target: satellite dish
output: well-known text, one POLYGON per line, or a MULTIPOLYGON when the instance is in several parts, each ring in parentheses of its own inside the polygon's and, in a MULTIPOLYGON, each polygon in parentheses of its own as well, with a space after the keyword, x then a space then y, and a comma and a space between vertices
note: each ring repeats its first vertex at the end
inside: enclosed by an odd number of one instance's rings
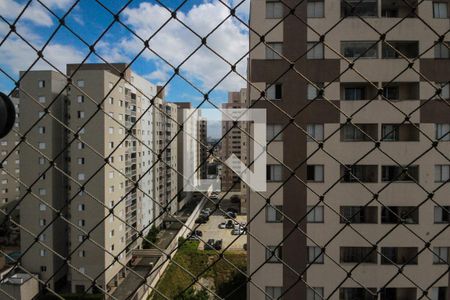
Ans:
POLYGON ((15 122, 16 113, 15 110, 14 105, 11 100, 8 96, 2 93, 0 93, 0 138, 2 138, 6 136, 11 130, 15 122))

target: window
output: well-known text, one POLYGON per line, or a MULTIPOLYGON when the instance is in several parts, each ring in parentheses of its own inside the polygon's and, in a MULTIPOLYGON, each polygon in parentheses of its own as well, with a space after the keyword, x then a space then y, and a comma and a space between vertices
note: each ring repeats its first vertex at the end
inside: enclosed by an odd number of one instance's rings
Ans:
POLYGON ((377 254, 376 250, 372 247, 341 247, 340 250, 340 262, 343 263, 377 263, 377 254))
POLYGON ((341 166, 341 182, 345 182, 348 183, 361 181, 362 182, 372 183, 378 181, 378 166, 374 165, 348 165, 346 166, 341 166))
POLYGON ((307 222, 310 223, 323 223, 324 221, 324 206, 320 205, 316 206, 308 206, 307 209, 307 222))
POLYGON ((405 169, 405 168, 398 166, 382 166, 382 181, 385 182, 405 182, 418 181, 419 173, 419 167, 417 166, 410 166, 405 169))
POLYGON ((450 165, 435 165, 435 182, 440 183, 449 181, 450 177, 450 165))
POLYGON ((282 179, 282 166, 280 165, 267 165, 267 181, 281 181, 282 179))
POLYGON ((41 249, 40 252, 40 256, 42 257, 46 256, 46 250, 45 249, 41 249))
POLYGON ((38 133, 41 134, 45 134, 46 132, 46 128, 43 126, 39 126, 38 129, 38 133))
POLYGON ((41 111, 39 112, 38 113, 38 117, 41 118, 45 115, 45 112, 41 111))
POLYGON ((85 85, 85 81, 83 80, 78 80, 77 82, 77 86, 80 87, 84 87, 85 85))
POLYGON ((450 223, 450 206, 435 206, 434 209, 434 223, 450 223))
POLYGON ((449 59, 450 57, 450 52, 449 48, 450 48, 449 44, 450 44, 449 42, 441 42, 443 43, 438 43, 434 46, 434 50, 435 58, 438 59, 449 59))
POLYGON ((78 225, 81 227, 85 226, 85 220, 84 219, 80 219, 78 222, 78 225))
POLYGON ((346 41, 341 43, 341 54, 347 58, 378 58, 378 49, 376 41, 346 41))
POLYGON ((307 290, 307 296, 306 300, 320 300, 325 299, 324 294, 324 288, 322 287, 308 287, 307 290))
POLYGON ((365 100, 366 96, 365 95, 365 88, 363 87, 348 87, 344 88, 344 100, 351 101, 361 100, 365 100))
POLYGON ((317 182, 323 182, 324 180, 324 166, 322 165, 308 165, 307 168, 307 179, 308 181, 317 182))
POLYGON ((85 257, 86 253, 85 254, 85 250, 81 250, 80 252, 79 250, 79 257, 85 257))
POLYGON ((79 119, 83 119, 85 116, 85 115, 84 111, 79 111, 78 110, 77 115, 79 119))
POLYGON ((280 1, 272 0, 267 0, 266 3, 266 18, 269 19, 273 19, 282 18, 283 16, 283 5, 280 1))
POLYGON ((269 100, 281 100, 282 98, 282 84, 280 83, 274 83, 276 84, 269 85, 267 86, 266 93, 266 98, 269 100))
POLYGON ((266 296, 266 300, 270 300, 281 299, 282 291, 282 287, 266 287, 265 290, 266 296))
POLYGON ((382 124, 382 141, 419 141, 420 137, 420 132, 418 128, 419 125, 415 124, 382 124))
POLYGON ((340 206, 340 223, 345 223, 350 222, 354 224, 377 224, 378 208, 375 206, 340 206))
POLYGON ((448 18, 448 3, 444 2, 433 2, 433 17, 436 18, 448 18))
POLYGON ((41 272, 46 272, 47 271, 47 267, 45 266, 41 266, 40 269, 41 272))
POLYGON ((79 204, 78 207, 78 211, 85 211, 85 204, 79 204))
POLYGON ((308 263, 313 264, 323 264, 324 262, 324 255, 321 248, 317 246, 308 246, 308 263))
POLYGON ((388 100, 398 100, 399 98, 399 86, 385 86, 383 89, 383 97, 388 100))
POLYGON ((42 142, 38 144, 38 148, 41 149, 46 149, 46 143, 44 143, 42 142))
POLYGON ((109 142, 109 146, 112 150, 114 147, 114 142, 109 142))
POLYGON ((38 98, 38 102, 41 103, 45 103, 46 101, 46 97, 44 96, 39 96, 38 98))
POLYGON ((376 300, 378 299, 377 290, 376 288, 359 287, 357 288, 340 288, 339 293, 339 299, 342 300, 376 300))
POLYGON ((419 208, 412 206, 383 206, 382 208, 381 223, 386 224, 396 224, 402 222, 408 224, 419 224, 419 208))
POLYGON ((267 137, 266 135, 267 141, 275 140, 273 141, 281 141, 282 139, 283 134, 282 132, 283 126, 279 124, 268 124, 266 128, 267 128, 267 137))
POLYGON ((344 17, 358 16, 359 17, 374 17, 378 16, 377 0, 341 0, 341 16, 344 17))
POLYGON ((343 124, 340 130, 341 132, 341 141, 348 142, 374 141, 376 141, 378 137, 377 136, 378 127, 377 124, 343 124))
POLYGON ((46 219, 40 219, 39 221, 39 225, 42 226, 46 226, 46 219))
POLYGON ((77 98, 77 102, 80 103, 84 103, 84 96, 82 95, 78 95, 77 98))
POLYGON ((109 97, 109 104, 112 104, 110 105, 114 104, 114 98, 113 97, 109 97))
POLYGON ((78 158, 77 161, 78 165, 84 165, 85 163, 85 158, 81 157, 82 158, 78 158))
POLYGON ((278 205, 272 206, 273 205, 268 205, 266 208, 266 222, 269 223, 278 223, 282 222, 283 218, 282 211, 283 208, 282 205, 278 205))
POLYGON ((282 247, 280 246, 267 246, 266 251, 266 259, 268 263, 277 263, 281 261, 282 259, 282 247))
POLYGON ((39 80, 38 83, 38 87, 40 88, 44 88, 45 86, 45 80, 39 80))
POLYGON ((324 125, 322 124, 307 124, 307 133, 308 135, 306 140, 310 142, 315 140, 319 142, 324 140, 324 125))
POLYGON ((114 134, 114 127, 109 127, 108 132, 110 134, 114 134))
POLYGON ((444 286, 446 287, 435 287, 431 289, 431 300, 448 300, 447 296, 448 294, 448 287, 444 286))
POLYGON ((83 173, 78 173, 78 180, 80 181, 84 181, 85 179, 85 174, 83 173))
POLYGON ((44 188, 39 188, 38 191, 40 196, 45 196, 46 194, 46 189, 44 188))
POLYGON ((450 99, 450 91, 449 86, 450 86, 448 82, 440 82, 435 84, 441 89, 440 93, 436 97, 435 99, 442 99, 446 100, 450 99))
POLYGON ((269 42, 271 43, 267 43, 266 50, 266 59, 281 59, 283 44, 279 42, 269 42))
POLYGON ((307 51, 308 49, 307 55, 307 59, 324 59, 324 44, 320 42, 307 42, 307 51))
POLYGON ((39 210, 41 211, 45 211, 47 206, 45 204, 41 203, 39 205, 39 210))
POLYGON ((404 57, 409 58, 416 58, 419 54, 419 45, 418 41, 389 41, 383 43, 382 48, 382 59, 400 59, 404 57))
POLYGON ((450 141, 450 124, 436 124, 436 139, 442 141, 450 141))
POLYGON ((381 264, 396 264, 403 265, 405 264, 410 265, 414 265, 418 263, 418 247, 381 247, 381 264))
POLYGON ((448 258, 449 247, 434 247, 433 250, 433 264, 448 264, 449 261, 448 258))
POLYGON ((324 1, 322 0, 308 0, 307 7, 307 17, 310 18, 323 18, 324 16, 324 1))
POLYGON ((323 90, 322 90, 322 94, 319 94, 320 90, 323 89, 324 88, 324 84, 322 83, 315 83, 315 87, 313 84, 308 84, 307 91, 307 99, 310 100, 316 100, 323 99, 323 90))
POLYGON ((45 158, 43 157, 39 157, 38 161, 39 165, 44 165, 45 163, 45 158))

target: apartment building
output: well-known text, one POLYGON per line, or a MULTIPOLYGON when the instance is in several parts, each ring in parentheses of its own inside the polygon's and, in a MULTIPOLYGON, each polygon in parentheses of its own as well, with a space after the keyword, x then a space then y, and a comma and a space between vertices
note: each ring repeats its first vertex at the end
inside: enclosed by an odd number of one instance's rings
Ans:
MULTIPOLYGON (((162 148, 169 138, 174 127, 165 117, 167 112, 176 114, 176 107, 159 98, 163 95, 162 90, 126 68, 126 64, 85 64, 67 66, 67 74, 72 77, 70 85, 66 86, 67 80, 65 76, 53 71, 32 71, 27 73, 21 82, 20 101, 26 104, 20 116, 23 133, 31 128, 26 139, 34 148, 25 145, 21 147, 20 159, 24 161, 21 167, 22 179, 25 184, 32 185, 31 193, 23 192, 24 200, 21 205, 21 224, 39 238, 39 244, 35 244, 35 237, 25 232, 21 233, 21 248, 24 253, 23 264, 27 270, 37 274, 53 289, 65 287, 76 293, 85 292, 112 291, 127 273, 125 266, 132 257, 132 250, 140 247, 139 232, 147 233, 151 226, 159 226, 163 219, 158 217, 162 204, 166 205, 169 198, 176 193, 176 181, 172 183, 169 169, 162 183, 161 162, 157 162, 158 149, 162 148), (97 288, 91 288, 92 278, 96 278, 97 288), (65 264, 64 257, 70 257, 70 264, 65 264), (44 115, 44 111, 48 105, 49 115, 44 115), (66 219, 58 218, 59 210, 66 219), (42 116, 38 123, 33 124, 42 116)), ((171 155, 164 156, 164 160, 176 168, 176 140, 175 149, 171 155)))
MULTIPOLYGON (((241 140, 243 135, 245 135, 239 127, 246 125, 241 121, 238 127, 233 128, 233 121, 222 121, 222 136, 224 137, 221 142, 222 144, 220 156, 222 161, 226 161, 232 154, 236 155, 241 160, 241 140)), ((241 184, 239 180, 239 176, 234 173, 231 169, 223 165, 221 173, 221 179, 222 191, 240 191, 241 187, 241 184)), ((247 90, 244 88, 237 92, 228 92, 228 102, 222 105, 222 109, 240 109, 244 108, 247 96, 247 90)))
MULTIPOLYGON (((155 153, 161 154, 161 158, 157 159, 154 167, 155 171, 155 199, 157 204, 155 207, 155 225, 159 226, 165 218, 175 213, 178 208, 178 174, 177 170, 178 166, 177 155, 178 138, 182 138, 182 135, 177 135, 179 128, 177 121, 178 113, 178 109, 177 104, 166 102, 161 99, 155 99, 154 118, 154 149, 155 153)), ((163 97, 165 91, 161 90, 157 92, 163 97)))
POLYGON ((449 209, 449 157, 440 153, 450 153, 450 110, 445 100, 449 98, 450 65, 447 32, 449 25, 449 3, 445 1, 407 1, 413 6, 418 5, 414 14, 406 1, 385 0, 349 1, 275 1, 253 0, 251 4, 250 27, 250 49, 249 72, 249 95, 247 105, 267 109, 268 169, 268 190, 261 196, 251 191, 247 192, 249 217, 254 218, 249 226, 248 247, 249 254, 248 269, 253 278, 248 286, 248 299, 275 299, 283 294, 283 299, 417 299, 423 296, 438 300, 449 299, 448 253, 450 245, 448 238, 449 209), (294 116, 299 128, 290 123, 290 116, 294 116), (285 5, 296 8, 293 16, 285 5), (263 34, 268 46, 260 43, 263 34), (380 40, 380 33, 386 33, 384 40, 380 40), (294 169, 297 178, 290 176, 294 169), (295 62, 295 71, 289 67, 295 62))
MULTIPOLYGON (((20 168, 19 149, 16 148, 20 138, 19 138, 18 134, 12 131, 0 141, 0 162, 2 162, 2 169, 0 172, 0 207, 13 201, 18 199, 20 195, 20 185, 16 179, 20 178, 20 168)), ((16 109, 16 122, 14 128, 15 130, 19 130, 19 101, 17 90, 12 93, 11 99, 16 109)))
POLYGON ((200 179, 207 179, 208 173, 208 162, 207 164, 209 154, 208 149, 208 136, 207 119, 205 118, 201 118, 198 125, 198 133, 197 133, 199 141, 198 158, 199 164, 202 164, 200 168, 200 179))

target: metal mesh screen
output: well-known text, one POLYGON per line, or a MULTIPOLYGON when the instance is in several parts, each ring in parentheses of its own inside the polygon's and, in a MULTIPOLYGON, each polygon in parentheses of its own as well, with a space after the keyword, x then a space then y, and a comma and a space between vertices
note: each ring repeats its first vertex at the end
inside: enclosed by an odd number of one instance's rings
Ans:
MULTIPOLYGON (((144 9, 141 1, 26 1, 0 2, 2 38, 0 42, 2 85, 8 88, 10 97, 19 99, 19 125, 9 134, 16 143, 2 151, 0 164, 6 182, 18 185, 20 192, 14 202, 0 206, 2 238, 1 254, 9 261, 0 286, 0 299, 23 299, 9 288, 24 285, 30 277, 39 287, 37 299, 82 299, 96 296, 107 299, 366 299, 448 299, 449 201, 448 197, 450 116, 449 87, 448 1, 297 1, 218 1, 204 2, 151 0, 149 8, 163 12, 157 26, 138 29, 132 23, 128 8, 144 9), (178 178, 186 179, 179 163, 168 162, 167 156, 174 158, 186 127, 173 107, 160 100, 175 81, 193 91, 185 100, 194 102, 195 110, 222 107, 217 95, 232 78, 248 90, 240 109, 266 108, 272 131, 266 140, 268 192, 253 191, 236 177, 218 196, 204 191, 193 192, 200 197, 179 211, 177 204, 186 193, 178 178), (211 208, 206 214, 225 222, 235 234, 222 246, 209 245, 205 233, 212 228, 208 220, 194 222, 205 207, 211 208), (220 7, 212 31, 199 33, 187 21, 188 10, 204 5, 220 7), (140 64, 146 56, 158 61, 155 68, 168 73, 155 91, 148 91, 130 71, 147 72, 140 64), (250 39, 250 46, 237 55, 225 52, 219 46, 236 42, 221 36, 231 22, 250 39), (175 24, 188 39, 182 58, 173 59, 172 49, 161 50, 155 42, 171 38, 168 33, 175 24), (191 70, 204 54, 226 66, 222 75, 211 69, 200 80, 191 70), (148 143, 144 132, 148 121, 168 128, 154 131, 156 141, 160 132, 167 131, 161 144, 148 143), (234 213, 227 208, 238 188, 245 213, 236 218, 222 219, 234 213), (139 214, 143 198, 156 208, 150 222, 140 225, 139 214), (7 62, 15 51, 23 51, 27 61, 20 73, 7 62), (64 59, 68 49, 54 45, 61 36, 78 49, 71 62, 64 59), (176 183, 168 183, 167 174, 178 183, 175 193, 163 194, 165 201, 160 203, 155 187, 165 184, 171 190, 176 183), (44 22, 49 18, 53 24, 50 31, 33 33, 28 21, 44 22), (105 37, 120 33, 133 40, 133 44, 105 44, 105 37), (84 72, 96 70, 92 63, 114 75, 102 82, 84 72), (84 13, 90 20, 88 30, 79 30, 75 17, 84 13), (35 89, 54 81, 50 100, 35 89), (53 70, 53 75, 38 83, 37 69, 53 70), (126 231, 125 240, 111 245, 107 240, 120 233, 126 231), (404 41, 390 38, 397 29, 408 34, 404 41), (124 104, 114 95, 126 85, 131 92, 124 91, 124 104), (120 177, 123 184, 110 187, 105 180, 120 177), (121 56, 122 47, 132 47, 133 55, 121 56), (20 174, 9 167, 20 157, 20 174), (52 265, 43 268, 39 257, 52 260, 52 265), (124 105, 125 119, 112 107, 124 105), (143 154, 151 163, 135 165, 143 154), (45 146, 36 134, 50 136, 45 146), (220 288, 213 281, 223 277, 226 283, 220 288), (107 194, 121 190, 113 202, 107 194), (82 158, 73 153, 80 149, 88 153, 82 158), (76 165, 86 165, 86 171, 80 174, 76 165), (20 236, 15 243, 9 238, 20 231, 20 236), (100 260, 104 270, 91 267, 100 260), (53 181, 41 188, 47 175, 53 181), (295 40, 296 27, 304 29, 295 40), (272 224, 278 228, 274 232, 265 229, 272 224), (260 79, 270 71, 270 81, 260 79), (108 141, 107 134, 114 134, 114 142, 108 141), (25 210, 33 202, 36 211, 25 210), (382 58, 379 67, 372 61, 382 58), (9 250, 20 245, 18 253, 9 250), (264 61, 277 62, 265 67, 264 61), (31 176, 37 167, 40 175, 31 176), (152 190, 145 184, 150 179, 152 190), (111 223, 118 225, 107 231, 111 223), (87 262, 79 266, 84 256, 87 262)), ((237 131, 242 145, 255 143, 251 124, 235 121, 212 143, 192 135, 198 151, 203 149, 208 155, 197 160, 197 172, 214 162, 226 169, 225 158, 216 150, 237 131)), ((250 167, 257 158, 242 150, 250 167)), ((210 18, 207 11, 193 18, 210 18)), ((173 45, 183 42, 174 38, 173 45)))

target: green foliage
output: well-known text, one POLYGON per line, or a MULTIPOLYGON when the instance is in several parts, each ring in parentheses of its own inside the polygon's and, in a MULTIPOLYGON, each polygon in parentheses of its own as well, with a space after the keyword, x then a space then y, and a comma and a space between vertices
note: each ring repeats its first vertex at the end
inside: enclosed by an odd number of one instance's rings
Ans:
POLYGON ((158 230, 154 225, 149 231, 147 235, 143 241, 142 245, 143 249, 150 249, 152 246, 153 243, 154 245, 157 241, 157 236, 159 232, 159 228, 158 230))
MULTIPOLYGON (((199 242, 187 240, 181 246, 174 257, 174 261, 188 270, 194 275, 202 273, 201 277, 209 280, 213 283, 215 292, 220 296, 227 296, 227 299, 237 299, 241 300, 246 299, 246 278, 224 259, 219 259, 219 256, 213 251, 206 251, 198 250, 199 242), (218 263, 211 264, 218 259, 218 263), (207 272, 201 273, 207 268, 207 272)), ((194 283, 191 275, 172 262, 168 267, 165 273, 156 286, 157 290, 170 299, 199 299, 201 300, 209 298, 189 298, 195 290, 189 291, 188 287, 194 283), (186 288, 186 292, 180 295, 186 288)), ((246 256, 244 252, 239 252, 227 251, 224 255, 230 262, 244 272, 246 272, 246 256)), ((166 299, 154 292, 148 299, 157 300, 166 299)), ((203 290, 194 294, 195 297, 202 297, 203 292, 208 297, 208 290, 203 290)))
POLYGON ((197 292, 191 287, 182 294, 175 297, 174 300, 207 300, 209 299, 207 291, 203 289, 197 292))

